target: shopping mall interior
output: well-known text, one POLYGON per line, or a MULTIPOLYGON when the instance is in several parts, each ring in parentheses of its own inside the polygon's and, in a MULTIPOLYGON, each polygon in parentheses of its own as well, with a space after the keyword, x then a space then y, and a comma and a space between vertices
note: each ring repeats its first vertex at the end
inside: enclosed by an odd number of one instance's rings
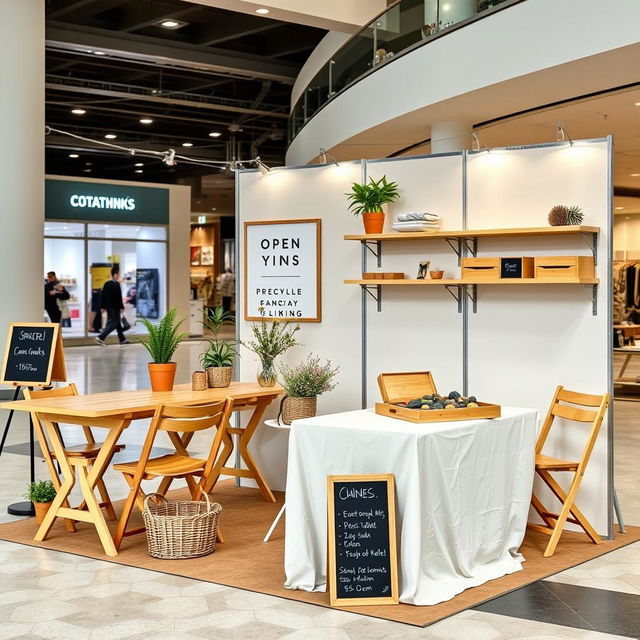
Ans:
POLYGON ((0 386, 0 640, 110 639, 425 640, 594 640, 640 638, 640 431, 640 285, 640 4, 635 0, 323 0, 0 0, 0 190, 3 200, 0 263, 8 284, 0 315, 3 358, 0 386))

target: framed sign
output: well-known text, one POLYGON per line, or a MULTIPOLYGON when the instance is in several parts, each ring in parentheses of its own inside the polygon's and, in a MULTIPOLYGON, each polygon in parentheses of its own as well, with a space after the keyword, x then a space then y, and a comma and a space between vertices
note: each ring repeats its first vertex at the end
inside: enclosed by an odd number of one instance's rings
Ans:
POLYGON ((330 602, 332 606, 349 606, 397 604, 399 600, 395 512, 395 491, 393 474, 327 476, 328 527, 328 575, 330 602))
POLYGON ((299 322, 321 322, 321 219, 299 219, 293 220, 244 222, 244 320, 287 320, 299 322))
POLYGON ((10 323, 0 383, 21 386, 48 386, 51 381, 66 381, 66 371, 60 329, 60 325, 56 323, 10 323))

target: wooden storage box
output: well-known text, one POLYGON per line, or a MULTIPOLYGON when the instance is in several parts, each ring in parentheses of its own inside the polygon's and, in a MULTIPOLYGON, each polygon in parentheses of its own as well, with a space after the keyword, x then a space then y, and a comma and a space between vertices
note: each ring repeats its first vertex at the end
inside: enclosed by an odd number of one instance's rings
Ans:
POLYGON ((362 272, 363 279, 371 279, 375 280, 386 279, 404 279, 405 277, 404 272, 362 272))
POLYGON ((572 280, 579 281, 582 279, 591 279, 595 277, 594 257, 590 256, 540 256, 535 258, 535 278, 547 280, 572 280))
POLYGON ((461 260, 462 272, 462 279, 479 280, 485 279, 489 280, 500 279, 501 262, 499 257, 484 257, 480 258, 474 257, 468 257, 461 260))
POLYGON ((437 392, 431 371, 424 372, 396 373, 383 373, 378 376, 378 383, 384 403, 376 403, 375 412, 380 415, 417 423, 457 421, 500 417, 502 408, 498 405, 478 402, 479 407, 453 409, 431 410, 415 409, 399 406, 395 403, 404 402, 437 392))

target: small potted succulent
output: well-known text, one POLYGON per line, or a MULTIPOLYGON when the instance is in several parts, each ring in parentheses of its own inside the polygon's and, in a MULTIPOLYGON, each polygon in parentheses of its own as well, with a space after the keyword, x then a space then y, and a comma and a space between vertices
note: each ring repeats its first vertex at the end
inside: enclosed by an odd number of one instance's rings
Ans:
POLYGON ((32 502, 34 506, 37 524, 41 524, 56 495, 56 490, 52 482, 49 480, 47 481, 39 481, 29 483, 25 498, 32 502))
POLYGON ((334 379, 340 367, 334 367, 328 359, 324 364, 320 362, 320 358, 311 354, 306 359, 294 366, 280 365, 281 382, 286 396, 282 399, 280 412, 283 423, 289 425, 294 420, 316 416, 318 396, 331 390, 336 386, 334 379))
POLYGON ((368 184, 353 183, 351 193, 345 194, 350 202, 348 209, 355 215, 362 214, 366 234, 382 233, 383 229, 385 216, 383 206, 393 202, 399 197, 398 186, 396 182, 388 182, 385 174, 378 182, 371 178, 368 184))
POLYGON ((168 311, 157 325, 151 324, 147 318, 141 318, 149 334, 142 338, 141 342, 151 356, 152 362, 148 363, 152 391, 171 391, 173 388, 177 364, 171 360, 179 344, 187 337, 187 333, 180 333, 179 328, 183 321, 176 322, 177 308, 168 311))
POLYGON ((230 386, 232 378, 233 363, 236 356, 235 341, 220 339, 219 334, 223 326, 235 323, 235 317, 231 312, 225 311, 223 307, 215 307, 209 313, 208 320, 203 323, 213 334, 213 338, 207 340, 208 346, 202 355, 200 361, 207 374, 208 386, 212 388, 222 388, 230 386))

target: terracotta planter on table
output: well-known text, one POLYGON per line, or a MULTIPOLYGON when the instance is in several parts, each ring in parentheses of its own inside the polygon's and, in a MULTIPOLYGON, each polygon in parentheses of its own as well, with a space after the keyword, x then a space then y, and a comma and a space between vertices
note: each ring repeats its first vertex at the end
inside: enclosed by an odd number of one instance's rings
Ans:
POLYGON ((367 234, 375 234, 382 233, 383 231, 385 216, 385 212, 366 212, 362 214, 365 232, 367 234))
POLYGON ((36 522, 41 525, 43 521, 52 503, 53 502, 33 502, 35 513, 36 522))
POLYGON ((161 392, 172 391, 174 383, 177 365, 174 361, 166 364, 148 363, 149 372, 152 391, 161 392))

